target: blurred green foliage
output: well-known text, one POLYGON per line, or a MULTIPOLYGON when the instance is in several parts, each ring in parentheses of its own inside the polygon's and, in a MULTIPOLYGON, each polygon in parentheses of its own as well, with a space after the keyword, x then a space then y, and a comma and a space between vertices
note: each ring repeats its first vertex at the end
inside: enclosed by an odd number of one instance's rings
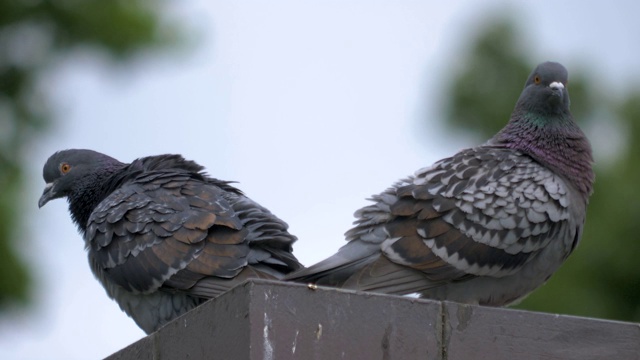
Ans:
POLYGON ((143 50, 164 49, 173 44, 179 39, 177 30, 162 17, 163 3, 140 0, 76 0, 52 1, 0 0, 0 188, 3 192, 0 196, 0 311, 11 303, 23 303, 28 300, 30 279, 28 267, 15 250, 17 243, 27 241, 18 224, 22 223, 23 191, 26 148, 37 139, 37 135, 52 121, 52 111, 47 95, 39 87, 43 74, 58 62, 64 61, 76 51, 95 51, 121 65, 143 50))
MULTIPOLYGON (((640 144, 629 140, 627 145, 615 158, 613 163, 595 164, 596 176, 595 192, 590 201, 585 229, 581 243, 569 259, 547 284, 525 299, 517 308, 548 312, 640 322, 640 273, 637 256, 640 252, 640 241, 636 238, 640 232, 640 194, 637 187, 640 182, 640 144)), ((556 59, 536 58, 519 46, 530 42, 508 17, 488 21, 478 34, 468 54, 463 54, 449 90, 450 100, 443 110, 449 123, 458 131, 464 129, 487 139, 504 126, 530 72, 539 62, 556 59)), ((596 122, 601 126, 613 126, 626 131, 626 136, 632 139, 640 138, 640 92, 630 93, 625 99, 611 99, 606 89, 587 73, 571 68, 570 64, 565 64, 569 70, 569 88, 572 113, 583 129, 596 122)), ((624 139, 613 138, 610 142, 620 142, 624 139)))

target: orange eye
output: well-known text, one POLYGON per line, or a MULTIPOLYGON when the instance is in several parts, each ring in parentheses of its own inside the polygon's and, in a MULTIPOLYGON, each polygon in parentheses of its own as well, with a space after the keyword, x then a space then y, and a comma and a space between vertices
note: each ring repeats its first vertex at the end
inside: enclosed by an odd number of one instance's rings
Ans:
POLYGON ((534 78, 534 82, 535 84, 539 84, 541 81, 541 79, 539 75, 536 75, 534 78))
POLYGON ((68 173, 71 169, 71 165, 70 165, 67 163, 64 163, 60 164, 60 170, 62 174, 64 174, 68 173))

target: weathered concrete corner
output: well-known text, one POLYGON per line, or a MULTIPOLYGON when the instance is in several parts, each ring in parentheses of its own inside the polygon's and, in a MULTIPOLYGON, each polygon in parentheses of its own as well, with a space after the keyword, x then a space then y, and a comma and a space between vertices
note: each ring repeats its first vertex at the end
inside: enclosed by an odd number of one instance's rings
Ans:
POLYGON ((252 280, 193 310, 151 335, 110 356, 108 360, 239 359, 427 359, 443 360, 480 358, 503 359, 640 359, 640 324, 625 323, 496 308, 491 308, 325 288, 312 289, 304 285, 264 280, 252 280))

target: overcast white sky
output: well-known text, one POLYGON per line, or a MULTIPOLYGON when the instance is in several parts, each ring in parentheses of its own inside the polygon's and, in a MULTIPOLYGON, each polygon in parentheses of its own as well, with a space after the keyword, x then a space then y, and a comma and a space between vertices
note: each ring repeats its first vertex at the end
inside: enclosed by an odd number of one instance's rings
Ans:
MULTIPOLYGON (((351 227, 353 211, 367 204, 364 199, 385 189, 395 181, 463 147, 477 145, 468 139, 444 137, 438 114, 443 82, 466 48, 482 19, 509 6, 514 9, 533 43, 527 45, 535 63, 553 59, 566 65, 593 68, 604 87, 617 92, 631 77, 639 80, 640 36, 640 3, 636 2, 532 1, 510 6, 508 1, 236 1, 176 1, 172 8, 174 18, 184 21, 198 35, 189 54, 141 63, 128 72, 116 71, 91 56, 81 56, 50 74, 47 83, 61 111, 61 121, 32 149, 27 230, 32 239, 24 242, 24 253, 33 264, 37 286, 35 306, 28 312, 0 317, 0 359, 100 359, 145 336, 106 294, 90 273, 82 241, 69 217, 66 201, 53 201, 39 211, 36 204, 44 184, 41 175, 42 164, 53 151, 68 148, 91 148, 128 162, 138 157, 166 153, 180 153, 206 166, 212 177, 238 181, 244 192, 289 223, 291 232, 300 237, 294 252, 306 266, 333 254, 343 242, 343 233, 351 227), (426 136, 419 130, 425 120, 433 131, 426 136)), ((525 79, 502 79, 506 82, 524 83, 525 79)))

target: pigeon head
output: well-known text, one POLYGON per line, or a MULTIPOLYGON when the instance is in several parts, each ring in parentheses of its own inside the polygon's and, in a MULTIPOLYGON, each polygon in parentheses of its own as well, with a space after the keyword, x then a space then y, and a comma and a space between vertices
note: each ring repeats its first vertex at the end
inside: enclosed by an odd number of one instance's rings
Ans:
POLYGON ((103 186, 106 178, 125 165, 106 155, 91 150, 71 149, 54 153, 46 162, 43 169, 43 177, 46 183, 43 193, 38 202, 40 208, 53 199, 66 197, 69 202, 71 211, 74 219, 80 227, 84 224, 84 214, 99 202, 104 195, 105 190, 103 186))
POLYGON ((548 116, 556 114, 568 114, 570 103, 567 87, 568 79, 568 72, 564 66, 555 62, 544 62, 536 67, 530 75, 525 83, 525 87, 516 105, 516 108, 533 114, 537 114, 541 115, 540 119, 544 119, 544 116, 548 116))

